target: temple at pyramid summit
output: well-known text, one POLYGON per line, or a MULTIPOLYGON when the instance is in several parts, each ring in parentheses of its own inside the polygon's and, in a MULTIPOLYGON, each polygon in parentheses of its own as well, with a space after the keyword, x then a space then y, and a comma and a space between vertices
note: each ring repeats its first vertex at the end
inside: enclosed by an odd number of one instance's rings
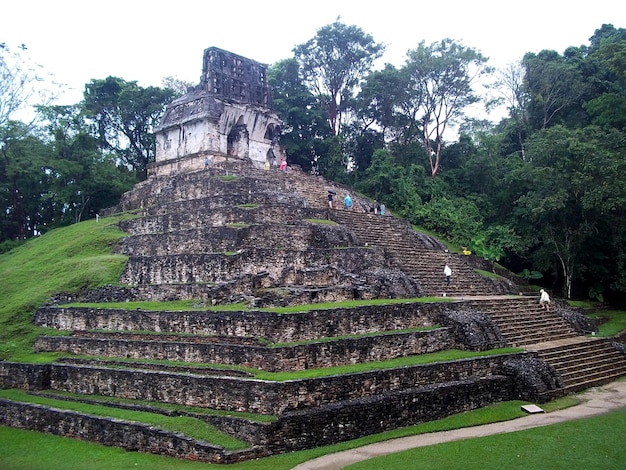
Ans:
POLYGON ((267 161, 274 167, 285 155, 278 143, 282 125, 280 118, 272 109, 272 101, 267 79, 267 66, 244 57, 211 46, 204 51, 202 72, 200 83, 183 96, 173 101, 168 107, 155 133, 156 141, 156 161, 149 169, 149 175, 160 175, 201 168, 207 157, 216 160, 231 157, 247 159, 259 168, 267 161))

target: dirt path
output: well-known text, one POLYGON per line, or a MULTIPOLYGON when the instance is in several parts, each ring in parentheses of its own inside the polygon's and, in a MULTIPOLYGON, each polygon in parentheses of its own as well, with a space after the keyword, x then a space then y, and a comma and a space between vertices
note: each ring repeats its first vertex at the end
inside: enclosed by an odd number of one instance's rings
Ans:
POLYGON ((471 438, 511 432, 549 425, 571 420, 587 418, 609 412, 626 406, 626 381, 621 381, 588 390, 578 396, 584 401, 580 404, 563 410, 547 413, 543 413, 528 415, 514 420, 448 431, 430 433, 390 440, 324 456, 296 466, 293 470, 339 470, 350 464, 376 457, 419 447, 471 438))

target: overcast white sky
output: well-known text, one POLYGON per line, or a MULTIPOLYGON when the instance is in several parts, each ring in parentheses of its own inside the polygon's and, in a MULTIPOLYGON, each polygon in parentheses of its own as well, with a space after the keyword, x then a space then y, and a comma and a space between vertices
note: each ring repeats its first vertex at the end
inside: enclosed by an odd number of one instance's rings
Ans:
POLYGON ((172 76, 195 83, 199 82, 204 48, 215 46, 269 65, 291 56, 293 47, 314 37, 317 29, 334 22, 338 16, 343 23, 357 26, 388 47, 382 61, 399 67, 403 64, 407 50, 415 48, 423 39, 427 44, 445 38, 455 39, 466 46, 480 50, 494 66, 504 66, 521 58, 524 53, 550 49, 561 53, 569 46, 586 45, 596 29, 607 23, 619 28, 626 27, 626 4, 615 0, 598 0, 582 3, 541 0, 529 0, 515 3, 491 0, 457 0, 421 2, 402 0, 384 0, 377 2, 358 0, 318 0, 309 2, 278 0, 167 1, 109 0, 101 2, 66 0, 4 0, 1 10, 0 42, 15 47, 24 43, 33 59, 68 87, 62 104, 73 104, 81 99, 84 85, 92 79, 102 79, 110 75, 136 81, 142 86, 161 86, 163 77, 172 76))

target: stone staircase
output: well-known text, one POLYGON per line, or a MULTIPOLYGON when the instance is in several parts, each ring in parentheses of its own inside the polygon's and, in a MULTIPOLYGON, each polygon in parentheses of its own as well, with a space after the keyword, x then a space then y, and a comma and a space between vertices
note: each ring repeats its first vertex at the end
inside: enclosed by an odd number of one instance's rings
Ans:
POLYGON ((577 336, 572 338, 538 343, 527 346, 527 350, 536 352, 538 356, 556 369, 563 382, 563 390, 565 394, 572 394, 591 387, 603 385, 616 379, 626 374, 626 355, 617 348, 613 339, 590 338, 577 336))
POLYGON ((433 237, 415 232, 407 221, 388 216, 358 213, 342 210, 329 212, 329 218, 353 230, 362 244, 384 248, 393 260, 395 265, 414 278, 420 281, 423 296, 464 296, 494 294, 517 293, 518 289, 511 283, 496 283, 478 274, 474 268, 468 264, 469 258, 463 255, 449 253, 445 246, 433 237), (452 269, 451 285, 447 285, 442 270, 447 263, 452 269))
POLYGON ((579 337, 579 333, 574 330, 571 325, 554 311, 547 312, 538 305, 537 300, 526 297, 513 298, 487 299, 471 302, 480 311, 486 314, 497 324, 508 344, 515 347, 521 347, 542 342, 566 338, 579 337))

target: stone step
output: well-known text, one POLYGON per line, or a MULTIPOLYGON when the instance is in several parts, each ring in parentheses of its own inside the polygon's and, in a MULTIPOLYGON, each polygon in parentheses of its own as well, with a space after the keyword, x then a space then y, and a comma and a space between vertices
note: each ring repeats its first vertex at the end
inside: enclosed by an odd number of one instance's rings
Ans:
POLYGON ((566 361, 571 359, 584 358, 588 358, 591 353, 595 355, 602 354, 613 354, 617 352, 614 347, 607 343, 602 343, 590 342, 587 344, 582 344, 578 347, 564 347, 554 348, 540 352, 542 358, 553 361, 561 360, 566 361))
MULTIPOLYGON (((246 377, 201 375, 192 373, 117 367, 109 367, 52 363, 46 365, 51 390, 116 397, 202 407, 228 411, 236 411, 275 415, 293 411, 309 410, 347 400, 361 400, 370 397, 379 397, 383 399, 391 393, 412 389, 432 389, 438 385, 448 385, 454 389, 465 381, 495 379, 493 391, 501 390, 510 380, 498 375, 503 363, 515 355, 501 355, 438 363, 380 369, 373 371, 349 374, 348 380, 341 380, 336 376, 280 381, 258 380, 246 377)), ((509 396, 510 391, 502 390, 503 396, 509 396)), ((12 366, 4 363, 3 371, 12 366)))
POLYGON ((606 366, 591 367, 587 368, 574 370, 563 372, 557 368, 564 382, 565 386, 577 385, 581 383, 588 383, 592 381, 599 381, 606 380, 607 377, 612 377, 626 375, 626 366, 622 365, 622 366, 610 365, 606 366))
POLYGON ((545 341, 549 340, 553 340, 564 339, 573 337, 572 333, 550 334, 534 334, 516 335, 508 336, 503 333, 503 335, 512 346, 517 347, 526 346, 545 341))
POLYGON ((326 211, 318 211, 308 208, 296 208, 283 204, 277 204, 272 206, 246 207, 229 207, 217 211, 201 208, 196 211, 150 215, 146 215, 140 218, 123 221, 119 224, 122 229, 132 235, 145 234, 158 234, 211 227, 220 227, 230 225, 263 224, 267 223, 274 224, 292 224, 308 219, 326 219, 326 211))
POLYGON ((408 302, 346 308, 340 307, 329 309, 307 309, 285 315, 274 312, 258 310, 196 310, 180 311, 168 310, 156 311, 137 309, 45 306, 38 309, 33 320, 37 326, 68 331, 136 332, 147 331, 185 335, 199 335, 219 337, 262 338, 273 343, 283 343, 304 342, 322 338, 342 336, 375 334, 379 332, 434 327, 439 306, 435 304, 412 303, 408 302))
POLYGON ((626 374, 626 357, 621 353, 606 339, 593 339, 581 337, 581 338, 570 342, 546 347, 540 344, 536 345, 534 349, 542 359, 551 365, 558 371, 564 382, 566 393, 573 393, 594 386, 600 385, 620 376, 626 374))
POLYGON ((319 341, 313 340, 303 344, 272 346, 262 344, 256 339, 244 337, 214 337, 177 335, 98 333, 82 333, 69 336, 39 336, 34 347, 39 351, 70 353, 81 356, 114 357, 141 360, 158 360, 195 363, 220 364, 245 367, 272 372, 301 370, 349 365, 357 362, 361 363, 394 359, 399 357, 435 352, 456 347, 454 339, 447 329, 395 333, 391 331, 384 331, 366 336, 319 341))
POLYGON ((343 285, 347 286, 362 283, 354 272, 365 272, 390 266, 380 251, 357 247, 342 249, 310 250, 302 251, 253 248, 230 253, 186 253, 155 257, 149 256, 130 256, 121 278, 122 283, 131 285, 150 284, 223 283, 242 275, 256 275, 267 272, 267 280, 271 282, 271 286, 305 286, 318 287, 343 285), (340 271, 336 266, 351 266, 351 272, 340 271))
MULTIPOLYGON (((614 355, 611 356, 598 357, 596 356, 592 359, 573 361, 572 360, 566 361, 551 361, 551 364, 559 370, 562 375, 569 374, 579 374, 588 371, 594 372, 604 370, 609 370, 620 366, 619 358, 614 355)), ((626 360, 621 366, 626 367, 626 360)))
POLYGON ((594 387, 600 386, 613 381, 626 375, 626 370, 622 371, 617 371, 609 373, 605 373, 598 377, 589 377, 582 380, 578 380, 573 383, 565 385, 563 389, 565 394, 573 394, 589 388, 594 387))

